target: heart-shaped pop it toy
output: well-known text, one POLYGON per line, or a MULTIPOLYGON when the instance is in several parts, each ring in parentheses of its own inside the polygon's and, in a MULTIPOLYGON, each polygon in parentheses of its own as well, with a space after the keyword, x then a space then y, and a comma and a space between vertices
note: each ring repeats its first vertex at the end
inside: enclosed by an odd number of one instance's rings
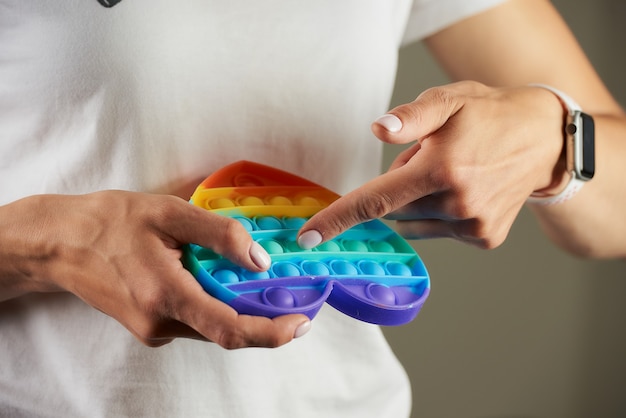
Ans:
POLYGON ((272 261, 270 269, 261 273, 245 270, 207 248, 191 244, 184 248, 183 263, 208 293, 228 304, 240 313, 271 317, 291 313, 302 313, 313 319, 325 301, 351 317, 367 322, 384 325, 399 325, 409 322, 416 316, 429 294, 430 282, 426 268, 413 248, 395 232, 379 220, 369 221, 351 228, 332 240, 322 244, 312 250, 303 250, 296 244, 296 237, 299 229, 307 219, 337 199, 338 195, 314 183, 289 173, 256 163, 241 161, 225 167, 208 177, 197 187, 190 200, 192 204, 222 215, 237 219, 269 254, 272 261))

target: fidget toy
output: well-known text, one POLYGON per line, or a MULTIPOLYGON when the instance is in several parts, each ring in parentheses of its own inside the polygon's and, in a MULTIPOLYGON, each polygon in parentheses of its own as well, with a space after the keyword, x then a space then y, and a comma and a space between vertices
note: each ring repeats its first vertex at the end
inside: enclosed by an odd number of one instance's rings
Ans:
POLYGON ((413 248, 402 238, 380 220, 372 220, 356 226, 311 250, 302 250, 296 242, 297 233, 306 220, 340 196, 314 183, 286 172, 248 161, 241 161, 225 167, 206 178, 193 193, 190 202, 195 205, 239 221, 268 253, 272 261, 269 270, 261 273, 245 270, 207 248, 192 244, 185 246, 183 253, 183 263, 208 293, 228 304, 240 313, 270 317, 291 313, 301 313, 313 318, 325 302, 347 315, 366 322, 384 325, 401 325, 414 319, 429 294, 430 282, 426 268, 413 248))

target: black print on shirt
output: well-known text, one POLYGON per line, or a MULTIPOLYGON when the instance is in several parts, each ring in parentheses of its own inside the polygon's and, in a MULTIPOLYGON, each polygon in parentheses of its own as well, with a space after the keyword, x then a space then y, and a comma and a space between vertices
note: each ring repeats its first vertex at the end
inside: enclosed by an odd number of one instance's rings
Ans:
POLYGON ((99 3, 103 6, 109 8, 114 6, 123 0, 98 0, 99 3))

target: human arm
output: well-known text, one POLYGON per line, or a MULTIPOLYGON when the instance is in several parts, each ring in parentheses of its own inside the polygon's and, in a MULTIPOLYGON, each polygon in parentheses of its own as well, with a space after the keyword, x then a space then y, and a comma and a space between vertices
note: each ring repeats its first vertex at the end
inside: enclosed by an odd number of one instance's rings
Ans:
POLYGON ((427 91, 415 101, 389 111, 402 121, 402 129, 394 133, 375 122, 372 131, 385 142, 405 144, 419 139, 420 143, 400 155, 387 173, 349 194, 305 225, 302 231, 320 231, 325 241, 356 222, 391 213, 390 218, 401 219, 398 228, 409 237, 451 237, 491 249, 504 240, 512 223, 533 190, 555 195, 567 180, 562 154, 564 109, 553 94, 542 89, 526 87, 530 83, 545 83, 567 92, 596 120, 596 175, 571 201, 551 206, 530 206, 545 231, 558 245, 575 254, 597 258, 624 257, 626 250, 626 225, 621 215, 626 207, 626 192, 620 187, 625 147, 626 125, 623 112, 609 94, 566 26, 549 3, 542 0, 515 0, 465 20, 430 37, 427 45, 453 79, 479 81, 455 84, 427 91))
POLYGON ((117 191, 105 191, 84 195, 48 195, 32 196, 0 207, 0 302, 31 292, 71 292, 92 306, 115 318, 143 343, 149 346, 160 346, 180 337, 213 341, 226 348, 253 346, 275 347, 286 343, 309 327, 309 320, 301 315, 289 315, 272 319, 237 314, 232 308, 207 294, 180 262, 181 244, 191 242, 208 247, 250 270, 259 271, 269 268, 269 257, 250 237, 243 227, 234 220, 209 213, 176 197, 117 191))

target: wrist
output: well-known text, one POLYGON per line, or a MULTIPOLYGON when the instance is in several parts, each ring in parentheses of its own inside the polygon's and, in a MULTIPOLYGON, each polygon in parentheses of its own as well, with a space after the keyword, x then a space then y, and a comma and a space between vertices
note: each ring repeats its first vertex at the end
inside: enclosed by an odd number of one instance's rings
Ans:
POLYGON ((561 203, 570 199, 581 189, 585 182, 591 179, 595 173, 594 126, 593 119, 582 111, 579 105, 571 98, 564 93, 552 87, 541 84, 533 84, 529 86, 541 88, 550 92, 558 99, 563 110, 562 133, 562 149, 559 159, 552 172, 552 181, 549 186, 535 191, 528 199, 528 203, 544 205, 549 205, 561 203))
POLYGON ((33 292, 49 292, 61 290, 57 286, 43 279, 41 271, 47 264, 45 254, 37 250, 46 247, 42 243, 45 239, 43 230, 38 230, 38 226, 37 217, 38 200, 43 197, 34 195, 0 207, 0 301, 9 299, 33 292))

